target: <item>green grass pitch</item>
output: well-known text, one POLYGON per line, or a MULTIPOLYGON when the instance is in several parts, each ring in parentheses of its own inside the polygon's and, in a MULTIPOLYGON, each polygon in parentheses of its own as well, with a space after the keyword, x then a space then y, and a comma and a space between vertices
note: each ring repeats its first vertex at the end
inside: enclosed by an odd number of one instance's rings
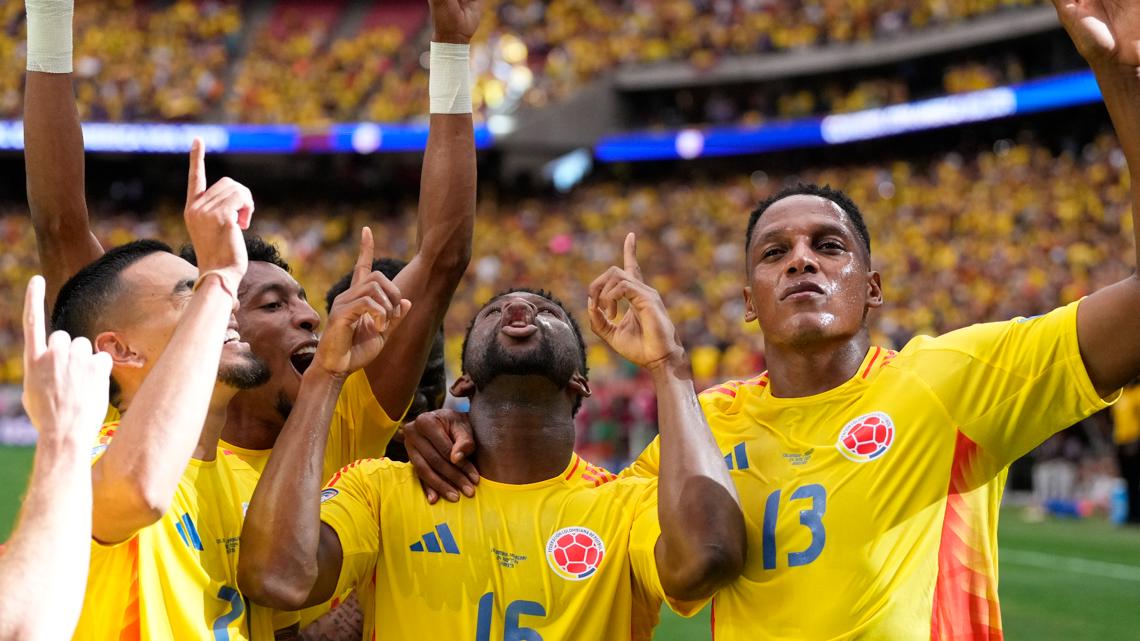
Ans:
MULTIPOLYGON (((1000 531, 1001 555, 1000 588, 1007 641, 1135 641, 1140 638, 1140 528, 1118 528, 1099 521, 1050 521, 1030 524, 1023 521, 1018 511, 1008 510, 1003 513, 1000 531)), ((9 536, 31 465, 32 449, 0 447, 0 542, 9 536)), ((659 641, 706 641, 710 638, 707 610, 687 621, 665 612, 655 638, 659 641)))

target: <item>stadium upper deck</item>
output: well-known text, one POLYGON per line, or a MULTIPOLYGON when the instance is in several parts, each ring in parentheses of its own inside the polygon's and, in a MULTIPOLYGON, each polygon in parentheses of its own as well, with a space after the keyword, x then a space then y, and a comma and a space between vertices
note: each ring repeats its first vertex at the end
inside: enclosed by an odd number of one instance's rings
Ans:
MULTIPOLYGON (((428 35, 424 4, 411 0, 371 3, 360 0, 284 1, 244 4, 211 0, 140 1, 113 0, 104 3, 80 2, 75 10, 77 97, 84 120, 124 121, 281 122, 308 124, 356 120, 401 121, 421 115, 426 95, 426 75, 418 53, 428 35)), ((933 0, 868 0, 863 2, 618 0, 500 0, 486 15, 481 50, 474 58, 479 76, 473 99, 486 115, 522 104, 538 108, 564 99, 581 85, 624 64, 678 60, 705 69, 724 57, 893 38, 902 33, 966 21, 984 15, 1043 3, 1038 0, 937 1, 933 0)), ((0 10, 0 58, 22 60, 24 35, 22 3, 6 3, 0 10)), ((21 76, 0 79, 0 118, 17 118, 21 110, 21 76)), ((857 86, 846 103, 861 103, 869 90, 857 86)), ((966 67, 948 81, 960 86, 966 67)), ((979 75, 967 79, 976 86, 979 75)))

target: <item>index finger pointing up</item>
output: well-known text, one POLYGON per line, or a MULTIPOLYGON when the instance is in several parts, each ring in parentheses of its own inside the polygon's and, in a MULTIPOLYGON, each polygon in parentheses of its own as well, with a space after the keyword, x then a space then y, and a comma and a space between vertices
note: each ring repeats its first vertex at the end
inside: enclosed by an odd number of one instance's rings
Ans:
POLYGON ((355 285, 373 271, 372 266, 374 254, 374 240, 370 227, 364 226, 361 231, 360 249, 356 263, 353 269, 353 274, 351 284, 355 285))
POLYGON ((30 361, 41 357, 46 350, 46 333, 44 303, 45 282, 42 276, 36 275, 28 282, 24 304, 25 372, 30 361))
POLYGON ((624 269, 628 274, 639 282, 643 282, 642 273, 636 258, 636 237, 634 233, 630 231, 625 238, 623 254, 624 256, 624 269))
POLYGON ((192 142, 190 154, 187 200, 188 202, 204 192, 207 186, 204 159, 205 152, 203 139, 195 137, 192 142))

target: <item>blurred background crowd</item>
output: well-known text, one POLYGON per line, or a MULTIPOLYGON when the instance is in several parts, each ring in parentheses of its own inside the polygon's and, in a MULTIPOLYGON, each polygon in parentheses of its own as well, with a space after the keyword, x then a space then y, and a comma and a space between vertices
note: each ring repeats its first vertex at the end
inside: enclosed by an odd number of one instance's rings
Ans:
MULTIPOLYGON (((140 121, 286 123, 315 124, 361 120, 402 121, 422 116, 427 88, 425 61, 410 44, 422 44, 430 37, 426 4, 419 0, 285 0, 242 3, 218 0, 108 0, 77 3, 75 44, 78 103, 84 120, 123 122, 140 121)), ((1043 0, 864 0, 857 2, 807 0, 491 0, 475 51, 475 103, 481 117, 526 106, 541 107, 566 98, 580 87, 622 65, 682 61, 698 69, 711 69, 726 57, 792 51, 825 45, 851 46, 1022 7, 1044 4, 1043 0)), ((669 98, 679 115, 647 119, 646 124, 670 124, 675 117, 690 122, 721 122, 744 116, 747 120, 852 110, 897 103, 933 90, 961 92, 1024 79, 1026 67, 1042 67, 1042 57, 1038 51, 1001 60, 960 56, 945 60, 941 74, 924 74, 908 79, 880 70, 837 78, 820 86, 719 91, 696 107, 692 96, 682 93, 669 98)), ((6 2, 0 9, 0 59, 22 65, 25 35, 22 2, 6 2)), ((0 80, 0 118, 17 118, 22 106, 22 75, 6 74, 0 80)))

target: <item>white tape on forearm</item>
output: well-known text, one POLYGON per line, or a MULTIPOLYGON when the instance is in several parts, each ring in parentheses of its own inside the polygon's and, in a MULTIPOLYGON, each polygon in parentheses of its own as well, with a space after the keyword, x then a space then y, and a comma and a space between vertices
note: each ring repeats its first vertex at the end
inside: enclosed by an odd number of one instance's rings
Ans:
POLYGON ((74 1, 70 0, 26 0, 27 18, 27 70, 35 72, 58 73, 72 73, 73 49, 72 24, 74 1))
POLYGON ((469 63, 469 45, 448 43, 431 42, 430 47, 429 74, 429 91, 430 113, 437 114, 468 114, 472 112, 471 85, 469 63))

